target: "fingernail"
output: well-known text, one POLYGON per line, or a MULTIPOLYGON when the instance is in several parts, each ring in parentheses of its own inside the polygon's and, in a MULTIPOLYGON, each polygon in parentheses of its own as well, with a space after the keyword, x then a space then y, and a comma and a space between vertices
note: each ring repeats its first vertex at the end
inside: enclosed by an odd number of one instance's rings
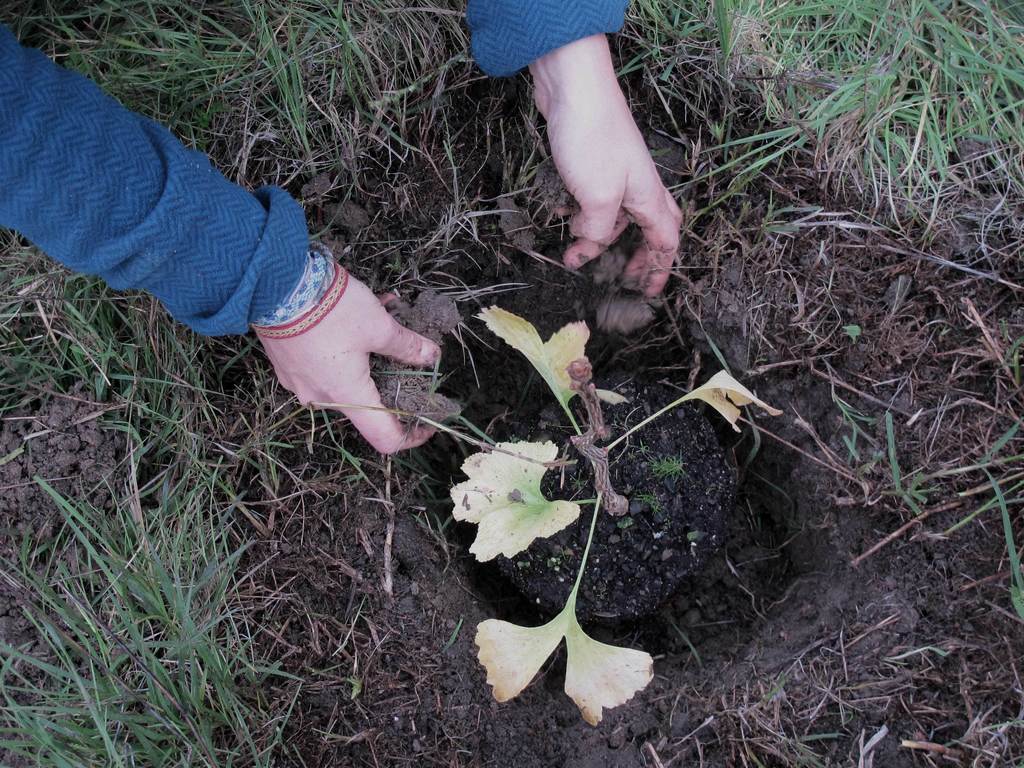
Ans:
POLYGON ((421 346, 421 359, 428 365, 433 365, 440 359, 441 353, 440 347, 435 343, 428 341, 424 341, 421 346))

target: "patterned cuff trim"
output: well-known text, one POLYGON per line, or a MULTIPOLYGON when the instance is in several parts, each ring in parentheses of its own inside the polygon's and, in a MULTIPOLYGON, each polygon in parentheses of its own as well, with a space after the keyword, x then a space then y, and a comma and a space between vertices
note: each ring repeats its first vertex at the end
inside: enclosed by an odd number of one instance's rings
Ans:
POLYGON ((254 325, 265 327, 285 324, 307 311, 322 298, 327 291, 334 273, 332 266, 334 262, 330 256, 314 248, 309 251, 305 271, 291 294, 273 311, 256 319, 254 325))
POLYGON ((312 329, 328 314, 334 309, 344 294, 348 283, 348 272, 335 262, 330 261, 333 271, 332 278, 325 293, 314 306, 287 323, 274 326, 266 326, 254 325, 254 330, 259 337, 267 339, 281 339, 297 337, 312 329))

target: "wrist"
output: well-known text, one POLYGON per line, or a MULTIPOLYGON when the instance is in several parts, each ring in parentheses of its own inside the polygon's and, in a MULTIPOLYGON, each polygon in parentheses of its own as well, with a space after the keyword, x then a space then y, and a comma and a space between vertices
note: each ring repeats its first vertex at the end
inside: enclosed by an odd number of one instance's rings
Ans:
POLYGON ((316 325, 333 309, 345 291, 348 280, 347 272, 327 252, 314 247, 309 253, 307 266, 302 277, 292 292, 275 311, 257 319, 252 327, 261 338, 288 338, 302 334, 316 325))
POLYGON ((586 37, 553 50, 531 63, 529 67, 535 85, 534 98, 539 110, 546 118, 555 104, 571 103, 576 100, 588 100, 597 95, 607 97, 610 88, 621 97, 607 39, 603 33, 586 37))

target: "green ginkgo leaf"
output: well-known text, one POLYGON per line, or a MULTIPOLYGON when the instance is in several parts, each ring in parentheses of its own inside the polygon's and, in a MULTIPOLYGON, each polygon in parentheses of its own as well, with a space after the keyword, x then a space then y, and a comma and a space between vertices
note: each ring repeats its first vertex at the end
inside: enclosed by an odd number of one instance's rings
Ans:
POLYGON ((553 461, 559 451, 555 443, 507 442, 497 444, 492 451, 477 453, 466 459, 462 468, 468 479, 452 488, 453 516, 458 520, 478 524, 478 532, 470 550, 480 561, 490 560, 500 554, 510 557, 525 550, 536 538, 550 536, 576 520, 580 513, 580 506, 570 501, 546 499, 541 490, 541 481, 547 469, 545 463, 553 461))
POLYGON ((497 307, 490 307, 480 312, 478 317, 484 321, 490 330, 525 356, 546 382, 562 406, 567 409, 568 403, 576 392, 570 386, 571 380, 566 369, 570 363, 585 356, 585 345, 589 338, 589 329, 583 321, 569 323, 551 336, 547 342, 542 341, 535 327, 527 320, 497 307))

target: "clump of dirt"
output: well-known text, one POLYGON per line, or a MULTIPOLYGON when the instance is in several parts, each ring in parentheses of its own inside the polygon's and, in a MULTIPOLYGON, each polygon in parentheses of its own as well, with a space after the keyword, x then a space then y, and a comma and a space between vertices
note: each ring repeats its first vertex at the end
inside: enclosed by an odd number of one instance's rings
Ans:
POLYGON ((335 186, 335 181, 334 174, 328 172, 324 172, 316 175, 307 182, 301 188, 301 197, 305 202, 318 201, 324 198, 335 186))
POLYGON ((516 203, 511 195, 504 195, 498 198, 498 207, 501 212, 499 216, 499 225, 502 232, 517 249, 524 251, 533 251, 536 243, 536 236, 533 228, 533 224, 527 212, 516 203))
POLYGON ((615 296, 608 296, 599 303, 596 310, 596 319, 598 327, 604 331, 626 335, 630 335, 651 324, 655 317, 654 309, 648 302, 639 297, 615 296))
POLYGON ((330 226, 339 228, 351 235, 355 235, 369 226, 371 222, 371 217, 367 209, 350 199, 333 205, 326 206, 325 211, 327 221, 330 226))
POLYGON ((535 175, 533 189, 534 196, 550 217, 557 215, 564 215, 574 204, 571 194, 567 190, 553 161, 547 160, 539 165, 535 175))
MULTIPOLYGON (((442 422, 458 415, 462 411, 459 404, 437 391, 438 381, 436 376, 428 376, 417 370, 391 361, 374 360, 373 375, 385 406, 397 410, 402 423, 413 423, 419 416, 442 422)), ((420 293, 412 304, 394 297, 386 305, 390 313, 405 326, 439 344, 462 322, 455 302, 450 297, 428 290, 420 293)))
MULTIPOLYGON (((730 516, 736 499, 736 473, 728 464, 709 421, 692 405, 683 405, 634 433, 620 450, 613 452, 609 468, 613 488, 629 499, 629 512, 621 518, 600 512, 577 603, 577 613, 581 620, 635 619, 654 613, 688 576, 696 572, 723 543, 726 517, 730 516)), ((536 540, 526 551, 510 559, 498 557, 498 568, 530 601, 546 611, 560 611, 572 589, 589 533, 591 518, 589 505, 577 521, 551 537, 536 540)), ((613 436, 624 432, 672 399, 674 393, 666 386, 628 383, 616 388, 629 402, 605 408, 607 422, 613 436)), ((542 487, 548 498, 585 499, 594 497, 590 466, 583 460, 562 473, 549 472, 542 487)))
POLYGON ((463 321, 454 301, 448 296, 426 289, 420 293, 411 304, 400 299, 393 299, 387 303, 387 308, 392 315, 405 326, 437 343, 442 343, 444 336, 452 331, 463 321))

